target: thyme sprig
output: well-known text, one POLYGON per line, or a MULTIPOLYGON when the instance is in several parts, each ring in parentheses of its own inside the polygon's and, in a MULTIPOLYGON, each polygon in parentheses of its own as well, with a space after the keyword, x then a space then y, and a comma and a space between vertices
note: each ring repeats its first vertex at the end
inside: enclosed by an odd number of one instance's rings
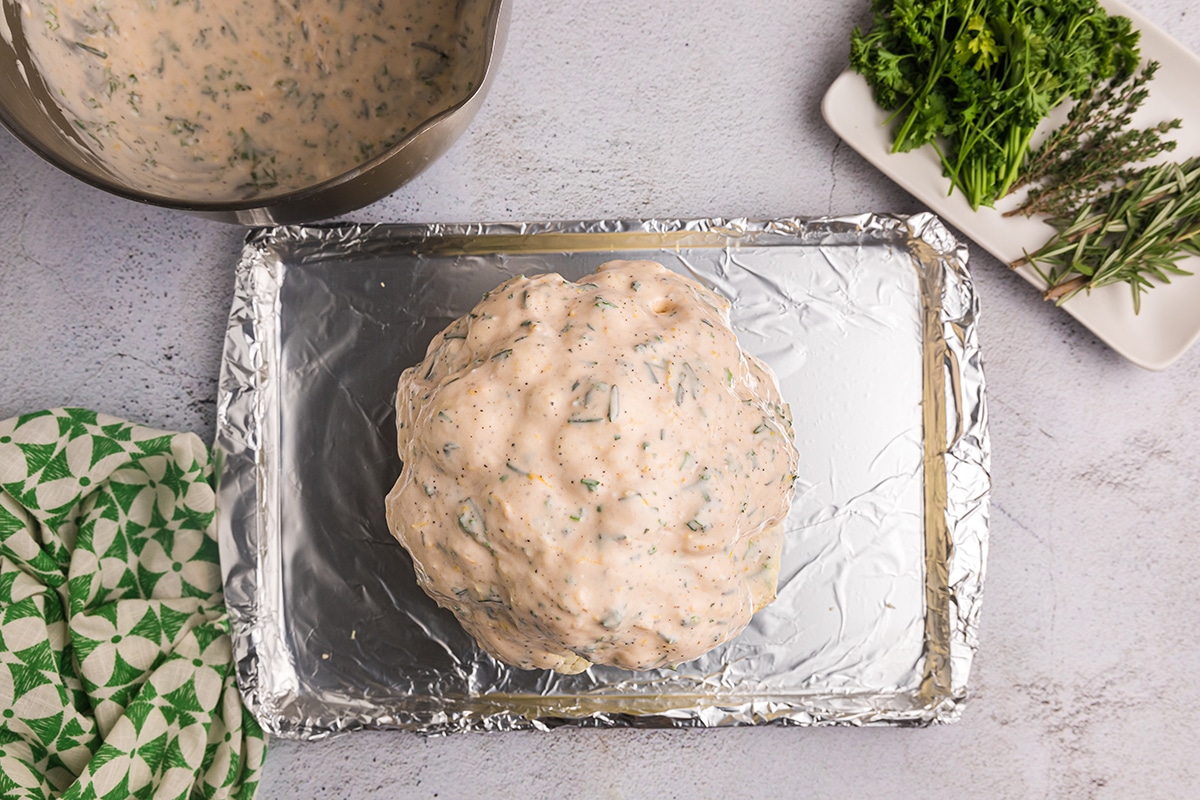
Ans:
POLYGON ((1128 176, 1130 165, 1146 161, 1175 148, 1176 142, 1162 139, 1163 135, 1182 126, 1178 118, 1138 130, 1129 129, 1132 118, 1149 95, 1148 85, 1160 65, 1152 60, 1136 76, 1116 78, 1086 92, 1070 110, 1068 120, 1049 135, 1043 144, 1031 152, 1012 191, 1027 186, 1031 187, 1023 204, 1018 208, 1005 212, 1005 216, 1043 214, 1059 217, 1072 216, 1082 204, 1094 199, 1128 176))
POLYGON ((1176 264, 1187 255, 1200 255, 1200 157, 1181 162, 1152 165, 1134 173, 1119 186, 1082 205, 1070 218, 1059 217, 1048 220, 1058 231, 1042 248, 1010 264, 1014 268, 1029 263, 1049 286, 1042 296, 1060 305, 1078 293, 1122 282, 1130 285, 1135 313, 1139 312, 1142 292, 1154 286, 1152 279, 1169 284, 1171 275, 1191 275, 1176 264))

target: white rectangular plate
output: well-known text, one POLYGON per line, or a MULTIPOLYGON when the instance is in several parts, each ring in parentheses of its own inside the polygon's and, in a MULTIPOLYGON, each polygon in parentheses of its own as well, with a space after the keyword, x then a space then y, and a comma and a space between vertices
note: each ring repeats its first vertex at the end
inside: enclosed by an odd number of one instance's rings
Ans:
MULTIPOLYGON (((944 177, 936 154, 930 146, 906 153, 892 153, 889 113, 877 107, 865 78, 849 69, 838 77, 823 98, 822 111, 827 124, 859 154, 1006 265, 1042 246, 1054 231, 1038 218, 1004 217, 1002 213, 1018 204, 1012 196, 993 208, 972 209, 959 191, 948 195, 949 180, 944 177)), ((1122 356, 1147 369, 1162 370, 1179 358, 1200 336, 1200 277, 1182 276, 1143 295, 1140 315, 1133 312, 1129 288, 1122 283, 1072 298, 1062 307, 1122 356)), ((1178 161, 1200 155, 1200 110, 1197 106, 1197 89, 1200 85, 1200 59, 1128 6, 1114 0, 1102 3, 1111 14, 1129 17, 1140 34, 1143 60, 1157 60, 1161 66, 1150 86, 1150 95, 1132 122, 1140 128, 1177 117, 1183 121, 1182 129, 1171 133, 1178 147, 1166 157, 1178 161)), ((1017 271, 1040 290, 1046 285, 1028 265, 1017 271)), ((1179 264, 1183 269, 1200 273, 1200 258, 1188 257, 1179 264)), ((1061 111, 1043 125, 1047 132, 1062 121, 1065 112, 1061 111)))

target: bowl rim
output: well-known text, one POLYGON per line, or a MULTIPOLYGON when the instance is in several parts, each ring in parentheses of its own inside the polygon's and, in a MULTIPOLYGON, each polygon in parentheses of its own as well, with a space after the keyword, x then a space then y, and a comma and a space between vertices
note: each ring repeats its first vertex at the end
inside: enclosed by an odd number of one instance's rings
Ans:
MULTIPOLYGON (((86 173, 73 164, 44 148, 40 140, 10 115, 5 105, 0 102, 0 124, 25 146, 45 161, 74 178, 95 188, 129 200, 159 207, 196 213, 205 216, 242 218, 241 212, 268 211, 272 209, 311 204, 320 195, 337 191, 373 172, 400 154, 445 121, 455 116, 485 92, 493 76, 505 34, 502 22, 507 18, 509 0, 489 0, 490 4, 485 19, 482 59, 471 89, 453 104, 415 126, 398 142, 374 157, 346 171, 317 183, 280 194, 257 198, 221 201, 180 199, 138 190, 103 176, 86 173)), ((393 190, 406 183, 407 179, 395 185, 393 190)), ((5 0, 0 0, 0 5, 9 6, 5 0)))

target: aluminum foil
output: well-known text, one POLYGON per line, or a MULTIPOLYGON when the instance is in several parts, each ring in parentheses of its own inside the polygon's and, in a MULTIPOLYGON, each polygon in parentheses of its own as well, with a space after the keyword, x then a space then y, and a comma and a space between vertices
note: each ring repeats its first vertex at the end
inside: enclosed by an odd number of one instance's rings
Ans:
POLYGON ((240 683, 253 715, 272 734, 307 739, 361 727, 405 728, 430 733, 574 725, 709 726, 748 724, 929 724, 958 718, 974 653, 988 534, 989 452, 984 382, 976 329, 978 305, 966 267, 967 253, 934 216, 865 215, 838 219, 616 221, 530 224, 280 227, 251 232, 240 260, 220 384, 218 432, 221 555, 240 683), (508 668, 479 650, 449 612, 439 609, 417 587, 408 556, 387 531, 382 500, 399 472, 392 403, 398 374, 421 358, 431 337, 509 275, 556 271, 575 279, 611 258, 650 258, 694 277, 730 298, 741 345, 772 365, 793 411, 802 467, 787 534, 778 598, 735 640, 675 670, 633 672, 598 666, 576 676, 508 668))

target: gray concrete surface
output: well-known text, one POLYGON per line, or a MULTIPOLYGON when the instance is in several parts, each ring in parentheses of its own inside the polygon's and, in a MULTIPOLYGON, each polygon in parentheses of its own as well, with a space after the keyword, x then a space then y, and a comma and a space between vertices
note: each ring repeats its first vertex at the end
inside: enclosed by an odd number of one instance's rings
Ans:
MULTIPOLYGON (((994 460, 992 545, 972 697, 959 724, 932 729, 751 729, 704 731, 585 731, 423 738, 400 733, 362 733, 314 744, 272 743, 261 798, 689 798, 792 797, 1167 798, 1191 796, 1200 782, 1200 618, 1195 599, 1200 571, 1200 347, 1163 373, 1148 373, 1126 362, 977 249, 971 257, 984 312, 981 329, 990 387, 994 460)), ((458 221, 649 216, 769 216, 918 210, 920 205, 838 142, 820 119, 819 98, 845 64, 848 31, 865 18, 867 2, 710 1, 517 2, 503 69, 475 125, 444 159, 395 195, 351 216, 364 221, 458 221)), ((0 416, 69 403, 211 438, 221 339, 241 230, 139 205, 75 184, 0 131, 0 416)), ((1133 5, 1200 53, 1200 10, 1192 0, 1136 0, 1133 5)))

